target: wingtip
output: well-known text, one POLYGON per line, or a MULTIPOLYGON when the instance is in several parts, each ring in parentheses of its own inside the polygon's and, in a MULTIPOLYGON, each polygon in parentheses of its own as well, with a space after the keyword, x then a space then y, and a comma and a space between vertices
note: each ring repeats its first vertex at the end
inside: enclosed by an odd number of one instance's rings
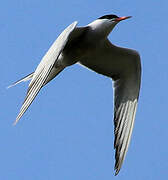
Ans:
POLYGON ((15 126, 19 121, 23 114, 23 113, 20 112, 16 118, 17 119, 13 122, 13 126, 15 126))
POLYGON ((117 176, 120 170, 121 169, 116 169, 115 172, 115 176, 117 176))
POLYGON ((119 166, 119 163, 116 161, 114 169, 115 173, 115 176, 117 176, 120 171, 121 167, 121 163, 119 166))
POLYGON ((19 119, 17 117, 15 121, 14 121, 12 125, 15 126, 16 126, 17 122, 18 124, 19 119))
POLYGON ((17 122, 15 121, 11 124, 14 126, 16 126, 17 122))

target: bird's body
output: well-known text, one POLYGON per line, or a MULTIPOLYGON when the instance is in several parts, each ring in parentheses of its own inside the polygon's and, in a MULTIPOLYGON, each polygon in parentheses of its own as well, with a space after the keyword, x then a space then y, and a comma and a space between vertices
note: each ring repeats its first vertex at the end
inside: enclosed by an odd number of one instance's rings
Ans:
POLYGON ((96 20, 84 27, 76 27, 77 22, 73 23, 64 30, 51 47, 42 60, 35 71, 35 72, 16 82, 14 85, 23 81, 31 80, 26 97, 15 123, 19 120, 30 105, 42 87, 45 85, 61 72, 63 69, 76 63, 78 63, 98 73, 110 77, 114 82, 114 114, 115 136, 114 148, 116 149, 116 165, 115 163, 116 174, 118 174, 128 149, 129 144, 134 122, 138 99, 141 79, 141 66, 139 54, 134 50, 118 47, 112 44, 107 37, 112 30, 119 21, 129 18, 129 17, 119 17, 115 15, 105 15, 96 20))

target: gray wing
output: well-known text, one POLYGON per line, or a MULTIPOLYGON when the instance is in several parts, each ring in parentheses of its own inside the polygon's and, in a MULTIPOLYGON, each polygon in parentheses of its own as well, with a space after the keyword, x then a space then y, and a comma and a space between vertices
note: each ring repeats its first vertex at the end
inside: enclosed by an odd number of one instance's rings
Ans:
POLYGON ((98 73, 109 77, 114 80, 114 128, 115 134, 114 147, 116 151, 115 156, 116 161, 115 164, 116 175, 117 175, 121 167, 127 152, 133 128, 139 93, 141 77, 141 69, 140 56, 136 51, 129 49, 117 47, 111 44, 111 43, 108 39, 101 44, 99 49, 94 53, 94 55, 87 59, 82 60, 78 63, 98 73))
MULTIPOLYGON (((114 110, 114 124, 115 128, 114 130, 115 136, 114 147, 116 151, 115 156, 116 161, 115 164, 115 168, 116 172, 115 174, 116 176, 119 172, 126 155, 130 141, 133 128, 137 106, 138 99, 140 86, 140 65, 137 72, 131 73, 125 78, 126 77, 121 77, 114 82, 114 95, 115 93, 114 102, 115 105, 114 110)), ((136 60, 134 61, 138 61, 140 60, 136 60)))
POLYGON ((31 104, 34 99, 35 98, 42 87, 47 79, 52 69, 60 54, 64 48, 68 40, 69 36, 71 33, 75 28, 77 24, 77 22, 75 21, 64 30, 59 36, 42 59, 42 60, 38 66, 37 67, 34 73, 28 89, 27 94, 22 106, 14 124, 16 124, 28 108, 31 104))

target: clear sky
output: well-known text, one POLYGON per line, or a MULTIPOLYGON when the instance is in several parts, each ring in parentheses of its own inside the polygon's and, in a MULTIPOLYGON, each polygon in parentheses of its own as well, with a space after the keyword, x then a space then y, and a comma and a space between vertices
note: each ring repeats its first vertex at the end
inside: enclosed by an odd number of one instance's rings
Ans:
POLYGON ((0 11, 0 65, 1 69, 0 73, 1 77, 0 90, 1 95, 0 108, 1 119, 0 134, 0 180, 53 180, 57 179, 62 180, 97 180, 108 179, 129 180, 133 179, 140 180, 145 179, 149 180, 168 179, 168 119, 167 115, 168 99, 168 59, 167 55, 168 47, 168 25, 167 21, 168 14, 167 9, 168 5, 168 1, 155 1, 151 0, 131 1, 120 0, 116 1, 108 0, 99 1, 95 0, 91 1, 73 0, 69 1, 65 0, 58 1, 50 0, 7 0, 1 2, 0 11), (123 166, 118 176, 114 178, 113 119, 113 93, 111 80, 103 76, 90 71, 78 65, 74 65, 66 69, 55 79, 43 88, 29 109, 16 126, 12 126, 23 101, 27 89, 28 83, 23 83, 11 89, 6 89, 6 87, 23 76, 33 72, 43 56, 53 42, 62 30, 75 20, 79 22, 79 26, 85 25, 97 18, 106 14, 116 14, 119 16, 127 16, 131 15, 134 17, 118 24, 109 37, 113 43, 120 46, 132 48, 138 50, 141 55, 143 72, 142 77, 142 84, 135 124, 131 143, 123 166))

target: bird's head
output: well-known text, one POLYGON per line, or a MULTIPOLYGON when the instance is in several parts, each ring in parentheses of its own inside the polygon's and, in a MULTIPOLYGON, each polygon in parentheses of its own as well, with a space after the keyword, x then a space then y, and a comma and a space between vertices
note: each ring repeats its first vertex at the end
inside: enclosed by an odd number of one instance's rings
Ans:
POLYGON ((91 29, 99 34, 101 34, 101 35, 106 37, 107 36, 108 36, 111 31, 112 31, 116 24, 117 24, 121 21, 126 19, 131 18, 131 16, 127 16, 119 17, 115 15, 111 14, 109 15, 105 15, 100 17, 88 25, 90 28, 91 26, 91 29))

